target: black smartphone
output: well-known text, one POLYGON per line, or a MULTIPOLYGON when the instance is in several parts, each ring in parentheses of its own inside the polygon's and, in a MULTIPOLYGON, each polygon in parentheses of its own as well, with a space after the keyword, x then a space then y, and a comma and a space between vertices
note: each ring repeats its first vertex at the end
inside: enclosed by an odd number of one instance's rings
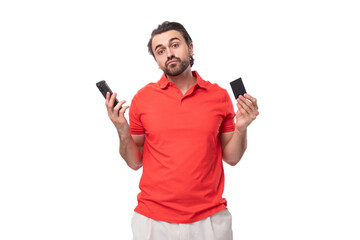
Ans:
POLYGON ((240 95, 244 95, 246 92, 243 82, 241 78, 239 78, 231 82, 230 83, 231 87, 234 94, 236 100, 240 95))
MULTIPOLYGON (((106 100, 106 96, 107 92, 110 92, 110 97, 113 93, 112 91, 106 82, 107 81, 104 80, 97 82, 96 85, 106 100)), ((114 107, 120 102, 117 99, 116 100, 115 98, 114 107)), ((121 106, 120 110, 122 108, 121 106)))

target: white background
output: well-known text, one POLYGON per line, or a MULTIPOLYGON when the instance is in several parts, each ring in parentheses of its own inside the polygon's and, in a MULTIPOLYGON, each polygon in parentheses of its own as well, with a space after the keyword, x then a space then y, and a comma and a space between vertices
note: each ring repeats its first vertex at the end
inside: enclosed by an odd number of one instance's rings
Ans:
POLYGON ((95 86, 96 82, 105 79, 121 99, 126 99, 129 103, 138 89, 160 78, 161 73, 152 57, 147 52, 147 44, 152 30, 165 20, 178 21, 186 27, 194 42, 195 62, 193 69, 198 71, 203 78, 226 88, 232 98, 229 82, 239 77, 243 78, 248 92, 258 98, 260 115, 248 130, 248 149, 240 163, 235 167, 225 166, 226 182, 224 195, 233 218, 234 239, 360 239, 359 154, 359 120, 360 41, 359 30, 360 16, 356 1, 306 0, 298 1, 86 1, 14 1, 0 2, 0 55, 1 103, 0 200, 0 239, 132 239, 130 221, 139 191, 138 184, 142 170, 132 171, 118 154, 119 141, 115 130, 107 115, 103 98, 95 86))

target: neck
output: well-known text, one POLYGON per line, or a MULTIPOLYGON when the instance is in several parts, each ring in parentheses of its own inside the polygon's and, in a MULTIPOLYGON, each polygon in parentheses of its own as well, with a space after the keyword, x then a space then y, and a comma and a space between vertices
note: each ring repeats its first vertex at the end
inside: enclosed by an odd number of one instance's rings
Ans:
POLYGON ((196 83, 196 77, 193 76, 190 66, 184 71, 184 72, 177 76, 167 76, 167 79, 171 82, 172 82, 178 87, 180 91, 184 94, 196 83))

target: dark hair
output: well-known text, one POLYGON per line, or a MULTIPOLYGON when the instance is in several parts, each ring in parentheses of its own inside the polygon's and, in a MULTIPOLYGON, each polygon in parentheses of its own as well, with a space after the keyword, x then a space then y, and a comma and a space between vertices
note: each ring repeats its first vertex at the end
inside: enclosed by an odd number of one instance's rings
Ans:
MULTIPOLYGON (((158 24, 158 28, 154 29, 151 34, 151 37, 148 43, 148 50, 151 55, 155 58, 154 51, 153 53, 152 46, 152 41, 154 36, 158 34, 172 30, 175 30, 181 33, 185 40, 187 45, 189 46, 192 41, 192 40, 190 36, 182 24, 176 22, 172 22, 166 21, 159 25, 158 24)), ((194 64, 194 60, 193 56, 190 56, 190 64, 191 66, 194 64)))

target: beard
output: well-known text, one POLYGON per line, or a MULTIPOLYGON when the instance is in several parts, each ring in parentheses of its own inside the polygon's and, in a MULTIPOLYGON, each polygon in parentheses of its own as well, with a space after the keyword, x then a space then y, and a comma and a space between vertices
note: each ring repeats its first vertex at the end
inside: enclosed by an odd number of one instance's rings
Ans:
POLYGON ((173 57, 170 59, 168 60, 176 59, 178 62, 175 64, 166 65, 164 69, 163 68, 164 73, 168 76, 177 76, 184 72, 188 67, 190 64, 190 60, 182 60, 179 58, 173 57), (175 65, 176 66, 171 66, 171 65, 175 65))

